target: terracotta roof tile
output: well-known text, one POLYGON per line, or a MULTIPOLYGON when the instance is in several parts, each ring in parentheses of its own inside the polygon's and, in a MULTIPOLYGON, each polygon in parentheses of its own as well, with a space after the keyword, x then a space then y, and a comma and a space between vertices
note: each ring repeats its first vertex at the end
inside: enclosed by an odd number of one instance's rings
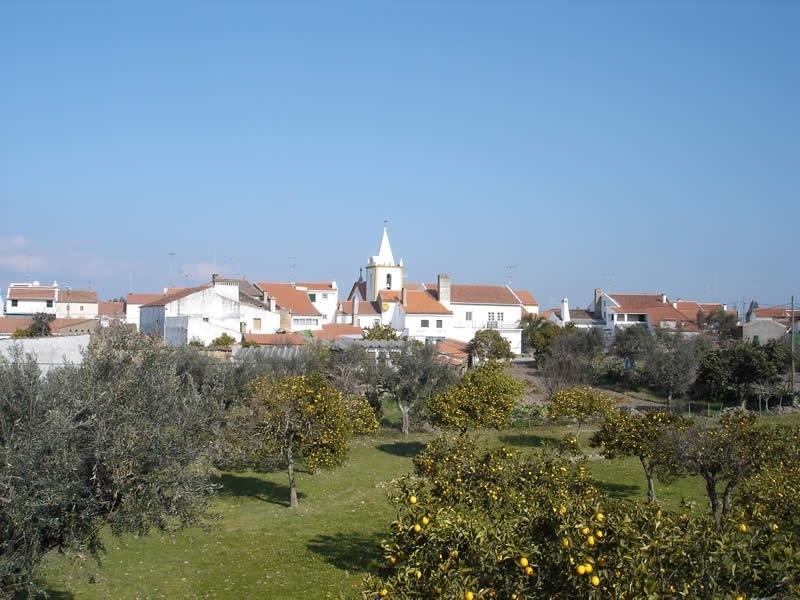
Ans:
MULTIPOLYGON (((380 315, 380 302, 373 302, 359 301, 358 310, 358 315, 380 315)), ((344 301, 340 303, 339 313, 346 315, 353 315, 353 301, 344 301)))
MULTIPOLYGON (((756 308, 753 312, 756 317, 763 318, 789 318, 790 311, 788 309, 781 307, 766 307, 764 308, 756 308)), ((795 313, 800 312, 800 309, 796 309, 795 313)))
POLYGON ((338 324, 332 323, 323 325, 321 330, 314 331, 312 333, 315 338, 325 340, 335 340, 342 337, 363 336, 363 328, 349 324, 338 324))
POLYGON ((285 333, 263 334, 255 334, 249 333, 243 335, 246 341, 261 345, 278 346, 297 346, 306 344, 306 338, 298 333, 285 333))
POLYGON ((143 307, 149 307, 164 306, 174 301, 188 296, 200 291, 211 288, 211 283, 191 288, 167 288, 169 289, 177 290, 161 296, 157 299, 151 302, 144 304, 143 307))
POLYGON ((407 304, 402 308, 406 314, 453 314, 448 310, 440 303, 429 292, 413 290, 407 291, 407 304))
POLYGON ((297 282, 294 284, 298 287, 302 287, 306 288, 311 291, 322 290, 336 290, 337 288, 333 286, 333 282, 297 282))
POLYGON ((21 287, 13 286, 8 288, 8 299, 25 300, 55 300, 55 288, 42 286, 36 287, 21 287))
POLYGON ((275 297, 279 307, 290 311, 293 315, 310 316, 320 316, 320 314, 311 302, 306 291, 302 290, 297 290, 291 283, 257 282, 258 287, 265 291, 270 296, 275 297))
POLYGON ((137 305, 144 304, 155 301, 161 298, 164 294, 156 293, 128 293, 126 299, 127 304, 137 305))
POLYGON ((73 290, 59 289, 57 297, 57 301, 60 303, 81 303, 79 302, 88 303, 97 303, 98 301, 97 292, 89 290, 73 290))
MULTIPOLYGON (((0 334, 7 335, 12 334, 19 329, 26 329, 31 323, 33 318, 23 317, 0 317, 0 334)), ((96 321, 92 319, 76 318, 56 318, 50 324, 51 332, 56 335, 64 328, 71 327, 84 322, 96 321)))
POLYGON ((613 299, 622 308, 627 308, 628 306, 637 307, 655 307, 666 304, 662 300, 663 298, 662 294, 655 294, 649 293, 639 294, 617 293, 608 293, 607 295, 613 299))
POLYGON ((118 318, 125 316, 125 302, 99 302, 98 307, 98 316, 104 316, 118 318))
MULTIPOLYGON (((520 301, 510 288, 500 285, 464 284, 451 284, 451 303, 470 304, 491 304, 520 306, 520 301)), ((424 285, 433 296, 438 299, 438 285, 435 283, 428 283, 424 285)))
POLYGON ((519 298, 523 305, 529 305, 538 306, 538 302, 530 292, 526 290, 515 290, 514 292, 518 298, 519 298))

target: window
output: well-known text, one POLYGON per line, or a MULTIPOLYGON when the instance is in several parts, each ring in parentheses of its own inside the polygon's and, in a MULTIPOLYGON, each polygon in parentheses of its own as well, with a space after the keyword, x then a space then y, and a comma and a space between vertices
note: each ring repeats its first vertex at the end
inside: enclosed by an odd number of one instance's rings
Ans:
POLYGON ((318 318, 294 318, 293 322, 295 326, 310 326, 318 324, 318 318))
POLYGON ((468 321, 472 321, 473 319, 473 315, 471 311, 467 311, 469 312, 466 312, 465 320, 468 321))
POLYGON ((83 305, 80 305, 79 307, 79 311, 83 312, 84 308, 83 305))
POLYGON ((209 322, 209 318, 208 317, 204 317, 203 320, 205 322, 209 322))
POLYGON ((18 300, 11 300, 11 306, 13 307, 17 307, 18 305, 18 300))
POLYGON ((380 325, 380 320, 378 319, 374 319, 373 322, 373 326, 377 326, 380 325))
POLYGON ((240 322, 240 333, 246 333, 246 323, 244 322, 240 322))
POLYGON ((436 328, 441 329, 443 326, 443 320, 436 320, 436 328))
POLYGON ((502 322, 504 319, 504 313, 502 312, 498 312, 497 315, 497 320, 498 322, 502 322))
POLYGON ((327 293, 323 293, 322 295, 322 299, 325 300, 327 300, 328 299, 328 295, 330 294, 327 293))
POLYGON ((53 301, 51 300, 47 300, 46 305, 48 308, 52 308, 53 306, 53 301))
POLYGON ((428 328, 429 326, 429 320, 427 319, 423 319, 422 321, 421 319, 420 327, 423 328, 428 328))
POLYGON ((315 302, 316 302, 316 293, 309 293, 309 298, 312 303, 315 302))
POLYGON ((493 312, 488 312, 488 321, 494 321, 495 319, 495 313, 493 312))
POLYGON ((256 330, 260 330, 261 328, 261 319, 259 318, 254 318, 253 321, 253 329, 256 330))
POLYGON ((386 277, 386 289, 391 289, 392 285, 392 278, 391 274, 387 274, 386 277))

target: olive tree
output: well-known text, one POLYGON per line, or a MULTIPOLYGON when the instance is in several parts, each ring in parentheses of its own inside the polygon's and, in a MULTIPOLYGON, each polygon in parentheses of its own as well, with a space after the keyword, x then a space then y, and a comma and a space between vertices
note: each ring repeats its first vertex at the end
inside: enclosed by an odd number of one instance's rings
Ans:
POLYGON ((467 345, 467 352, 474 363, 490 360, 500 360, 513 358, 514 355, 511 349, 509 341, 502 336, 497 330, 491 329, 477 331, 473 338, 467 345))
POLYGON ((170 529, 196 522, 202 517, 213 489, 209 456, 215 440, 220 407, 215 395, 202 392, 177 372, 170 350, 148 337, 121 326, 112 326, 95 334, 81 365, 56 369, 42 376, 33 358, 16 351, 9 360, 0 359, 0 581, 4 593, 32 591, 37 567, 45 553, 53 549, 87 551, 98 555, 102 549, 101 530, 107 526, 113 534, 131 532, 141 535, 152 529, 170 529))

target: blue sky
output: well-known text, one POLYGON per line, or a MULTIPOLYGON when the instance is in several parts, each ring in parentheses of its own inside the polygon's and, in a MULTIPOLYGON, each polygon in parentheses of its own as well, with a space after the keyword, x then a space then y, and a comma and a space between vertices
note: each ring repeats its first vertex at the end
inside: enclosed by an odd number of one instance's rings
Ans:
POLYGON ((541 3, 365 3, 167 2, 108 3, 7 1, 0 4, 0 284, 30 276, 79 287, 90 284, 107 297, 205 278, 211 269, 255 279, 288 280, 293 256, 298 279, 337 279, 345 294, 369 255, 376 252, 383 220, 388 219, 394 254, 405 259, 410 280, 430 280, 439 271, 449 272, 455 282, 505 282, 510 264, 514 285, 530 289, 547 308, 568 295, 573 306, 587 304, 597 286, 623 291, 665 291, 669 296, 735 302, 756 297, 762 305, 785 302, 798 292, 800 195, 800 4, 795 2, 541 3))

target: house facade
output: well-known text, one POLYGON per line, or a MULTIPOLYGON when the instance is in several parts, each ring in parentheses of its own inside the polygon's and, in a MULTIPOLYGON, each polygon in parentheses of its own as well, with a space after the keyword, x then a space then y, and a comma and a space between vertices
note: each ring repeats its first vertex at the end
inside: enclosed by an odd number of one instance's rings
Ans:
MULTIPOLYGON (((311 300, 307 289, 299 289, 296 284, 290 283, 266 282, 258 282, 257 286, 276 301, 280 317, 279 328, 286 332, 315 331, 321 329, 326 322, 322 314, 314 305, 311 300)), ((320 298, 318 302, 326 302, 329 300, 320 298)), ((335 321, 335 309, 333 309, 333 319, 335 321)))
POLYGON ((320 315, 322 324, 334 323, 336 319, 336 313, 339 300, 338 289, 337 285, 335 281, 328 282, 298 282, 294 284, 296 290, 303 291, 307 294, 310 302, 320 315))
POLYGON ((31 316, 38 313, 56 314, 56 296, 59 288, 55 281, 51 286, 41 284, 37 281, 20 283, 11 283, 8 288, 4 307, 4 311, 7 316, 31 316))
POLYGON ((220 278, 214 275, 211 283, 167 294, 152 302, 142 305, 140 309, 140 330, 145 333, 161 335, 167 345, 180 346, 195 340, 207 345, 224 333, 240 343, 244 334, 276 333, 280 325, 280 315, 276 307, 275 299, 265 295, 263 291, 244 280, 220 278))
POLYGON ((93 319, 98 317, 99 307, 97 292, 89 290, 75 290, 68 288, 62 288, 57 291, 56 311, 55 313, 57 318, 82 318, 93 319))
POLYGON ((126 324, 135 326, 138 331, 140 320, 140 309, 142 305, 156 301, 166 294, 162 293, 128 293, 126 297, 125 308, 125 320, 126 324))

